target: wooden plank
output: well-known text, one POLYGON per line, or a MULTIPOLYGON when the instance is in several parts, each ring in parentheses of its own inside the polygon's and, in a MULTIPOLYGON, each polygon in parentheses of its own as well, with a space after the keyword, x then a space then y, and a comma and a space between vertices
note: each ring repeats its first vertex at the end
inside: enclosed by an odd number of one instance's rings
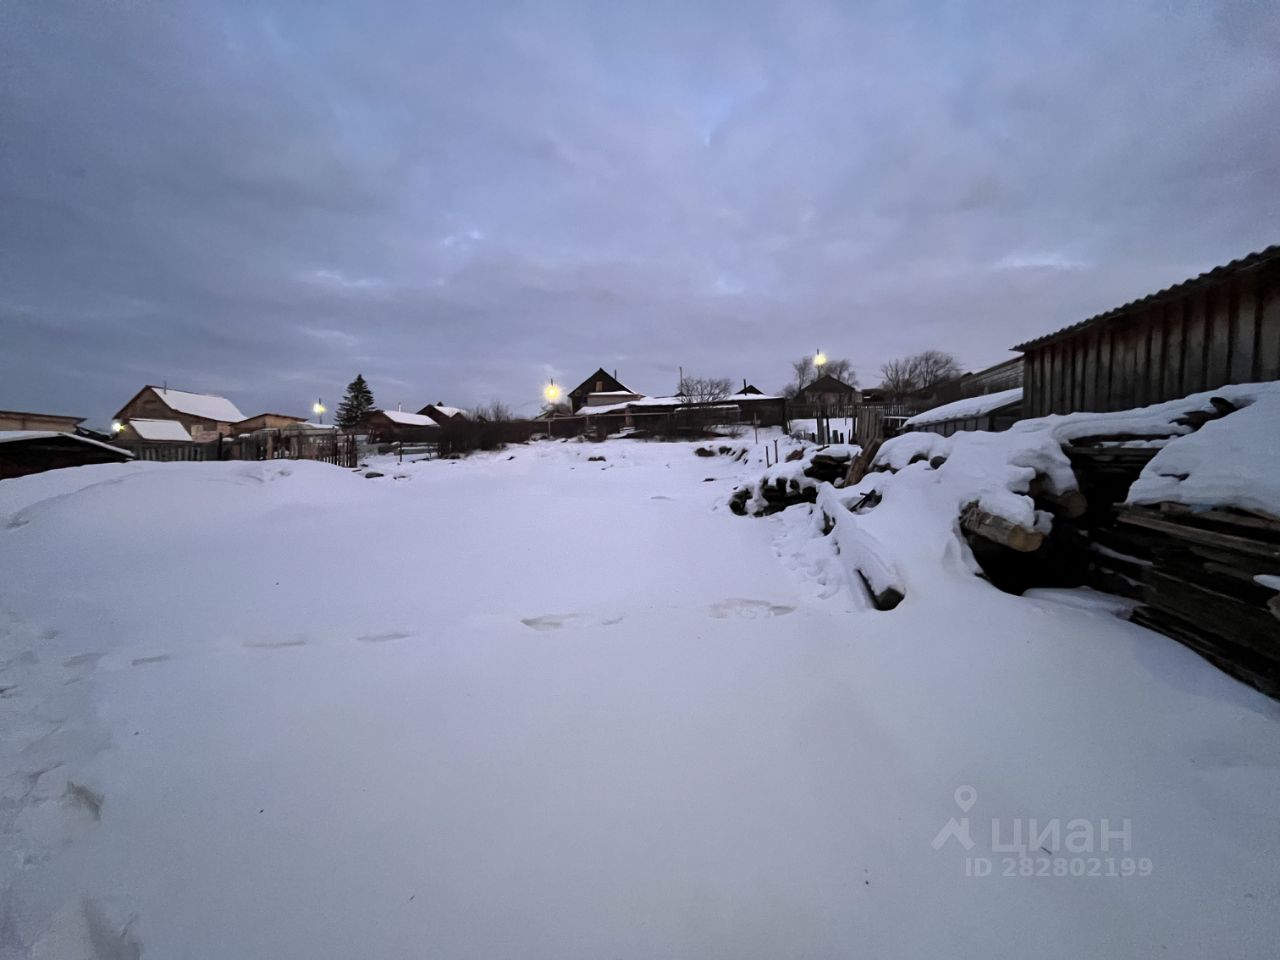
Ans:
POLYGON ((1187 306, 1185 302, 1169 304, 1168 324, 1166 332, 1166 351, 1164 384, 1166 393, 1171 397, 1181 397, 1186 395, 1182 368, 1185 351, 1185 339, 1184 334, 1187 306))
POLYGON ((1255 370, 1257 380, 1264 381, 1280 379, 1280 268, 1269 273, 1265 280, 1260 280, 1262 287, 1257 318, 1255 370))
POLYGON ((1205 390, 1204 361, 1206 346, 1205 294, 1193 294, 1188 299, 1188 311, 1184 342, 1183 387, 1186 394, 1199 392, 1205 390))
POLYGON ((1234 283, 1222 287, 1207 296, 1206 318, 1207 330, 1206 334, 1205 381, 1206 389, 1211 389, 1230 382, 1231 358, 1231 349, 1233 337, 1233 318, 1237 304, 1234 283))
POLYGON ((1099 330, 1098 394, 1099 402, 1097 407, 1098 411, 1110 411, 1118 408, 1113 407, 1111 385, 1112 339, 1111 330, 1106 326, 1099 330))
POLYGON ((1150 605, 1170 612, 1192 623, 1201 631, 1234 643, 1246 646, 1256 653, 1280 663, 1280 626, 1268 612, 1184 578, 1175 577, 1156 569, 1148 569, 1144 575, 1144 600, 1150 605))
POLYGON ((1255 341, 1258 303, 1257 292, 1257 277, 1244 276, 1239 284, 1235 305, 1231 354, 1231 365, 1228 383, 1251 383, 1254 379, 1255 341))
POLYGON ((1117 517, 1120 522, 1162 532, 1189 542, 1211 546, 1280 561, 1280 545, 1269 544, 1237 536, 1190 526, 1183 523, 1163 519, 1157 514, 1138 508, 1128 508, 1120 512, 1117 517))
POLYGON ((1165 361, 1165 332, 1167 316, 1167 304, 1163 304, 1153 310, 1151 316, 1147 375, 1151 390, 1149 402, 1159 402, 1172 398, 1165 391, 1164 379, 1165 361))
POLYGON ((1082 391, 1081 410, 1096 410, 1096 395, 1097 341, 1098 335, 1096 329, 1088 332, 1084 340, 1084 349, 1081 375, 1082 391))

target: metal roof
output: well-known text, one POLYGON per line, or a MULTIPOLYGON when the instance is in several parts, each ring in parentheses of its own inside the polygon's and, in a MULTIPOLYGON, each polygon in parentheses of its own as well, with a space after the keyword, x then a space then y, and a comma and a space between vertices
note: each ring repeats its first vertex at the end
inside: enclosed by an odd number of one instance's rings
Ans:
POLYGON ((1280 243, 1235 260, 1194 277, 1056 331, 1022 343, 1011 348, 1016 351, 1025 352, 1072 335, 1087 328, 1104 323, 1134 310, 1172 297, 1184 295, 1197 287, 1224 279, 1231 275, 1253 269, 1280 258, 1280 243))

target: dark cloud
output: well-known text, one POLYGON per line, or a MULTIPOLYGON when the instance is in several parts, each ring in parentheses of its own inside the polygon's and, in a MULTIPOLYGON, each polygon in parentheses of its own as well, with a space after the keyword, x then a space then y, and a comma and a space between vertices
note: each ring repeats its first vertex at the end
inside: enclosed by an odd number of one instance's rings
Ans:
POLYGON ((0 10, 0 406, 81 412, 100 424, 146 380, 231 394, 244 409, 303 410, 317 394, 331 399, 360 370, 384 403, 532 401, 546 375, 573 382, 603 363, 641 391, 672 387, 677 366, 780 386, 790 357, 818 347, 852 358, 865 382, 884 359, 931 346, 952 350, 971 368, 1003 359, 1009 344, 1140 295, 1279 239, 1280 14, 1272 3, 846 4, 808 0, 772 3, 376 3, 15 0, 0 10))

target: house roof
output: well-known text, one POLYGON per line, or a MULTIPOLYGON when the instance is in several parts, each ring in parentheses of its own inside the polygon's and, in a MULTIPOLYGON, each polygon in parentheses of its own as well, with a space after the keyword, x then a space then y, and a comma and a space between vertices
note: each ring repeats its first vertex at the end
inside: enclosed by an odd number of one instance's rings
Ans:
POLYGON ((111 451, 125 458, 132 458, 135 454, 123 448, 72 433, 56 431, 0 431, 0 444, 47 439, 63 438, 111 451))
POLYGON ((67 415, 53 414, 31 411, 0 410, 0 417, 41 417, 46 418, 72 421, 76 424, 83 422, 85 418, 67 415))
POLYGON ((607 385, 611 385, 614 390, 620 390, 629 393, 633 393, 614 376, 601 367, 571 391, 569 391, 570 395, 597 392, 593 388, 595 383, 602 381, 607 385))
POLYGON ((1280 260, 1280 243, 1248 255, 1166 288, 1045 335, 1019 344, 1010 349, 1024 352, 1073 335, 1088 328, 1105 323, 1138 309, 1166 300, 1184 296, 1199 287, 1218 282, 1231 276, 1280 260))
POLYGON ((919 426, 987 415, 1001 409, 1021 402, 1023 397, 1023 387, 1018 387, 988 394, 965 398, 942 405, 915 415, 905 420, 905 426, 919 426))
POLYGON ((266 417, 276 417, 284 419, 288 419, 297 422, 305 422, 307 418, 299 416, 270 412, 264 412, 243 418, 242 423, 248 421, 266 417))
POLYGON ((394 423, 413 426, 439 426, 438 422, 430 416, 402 411, 385 411, 375 411, 382 414, 394 423))
POLYGON ((459 416, 465 416, 466 411, 460 408, 438 404, 428 404, 418 413, 426 415, 425 411, 430 410, 434 410, 438 412, 443 416, 451 418, 459 416))
POLYGON ((192 439, 184 425, 179 421, 163 419, 133 418, 126 422, 141 439, 153 441, 188 442, 192 439))
POLYGON ((228 399, 214 395, 199 394, 165 388, 147 384, 115 414, 118 420, 124 410, 146 390, 152 390, 159 399, 175 412, 220 422, 237 423, 246 419, 245 415, 228 399))
POLYGON ((814 392, 856 392, 856 388, 829 374, 825 374, 806 386, 799 392, 803 393, 814 392))

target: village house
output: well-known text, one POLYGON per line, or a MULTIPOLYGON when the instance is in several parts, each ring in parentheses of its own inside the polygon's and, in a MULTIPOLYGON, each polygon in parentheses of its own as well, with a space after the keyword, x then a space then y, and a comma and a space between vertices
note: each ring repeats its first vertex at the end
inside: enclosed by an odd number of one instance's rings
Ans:
POLYGON ((1170 287, 1015 347, 1024 356, 1024 415, 1032 418, 1054 413, 1123 410, 1177 398, 1229 384, 1280 379, 1280 245, 1275 245, 1170 287))
POLYGON ((254 432, 258 430, 271 429, 277 430, 306 422, 306 418, 275 413, 263 413, 245 419, 233 425, 232 435, 239 435, 254 432))
POLYGON ((466 419, 467 415, 465 410, 440 403, 428 404, 418 411, 419 415, 428 416, 437 423, 442 425, 457 418, 466 419))
POLYGON ((438 442, 443 431, 440 423, 429 415, 399 411, 373 410, 364 415, 357 425, 356 432, 367 435, 371 444, 438 442))
POLYGON ((181 426, 186 441, 207 442, 235 434, 236 426, 247 418, 229 399, 214 395, 199 394, 148 385, 135 394, 115 415, 113 428, 122 441, 159 439, 162 432, 169 442, 182 442, 174 428, 157 426, 157 422, 165 421, 181 426), (134 420, 152 421, 140 429, 134 420))
POLYGON ((820 412, 830 415, 842 414, 861 401, 861 391, 829 374, 824 374, 796 392, 795 402, 798 406, 812 413, 820 412))
POLYGON ((74 433, 85 418, 53 414, 19 411, 0 410, 0 431, 48 431, 74 433))
POLYGON ((571 408, 576 412, 584 406, 602 406, 639 399, 644 395, 632 391, 618 380, 615 373, 611 375, 601 367, 597 371, 568 393, 571 408))

